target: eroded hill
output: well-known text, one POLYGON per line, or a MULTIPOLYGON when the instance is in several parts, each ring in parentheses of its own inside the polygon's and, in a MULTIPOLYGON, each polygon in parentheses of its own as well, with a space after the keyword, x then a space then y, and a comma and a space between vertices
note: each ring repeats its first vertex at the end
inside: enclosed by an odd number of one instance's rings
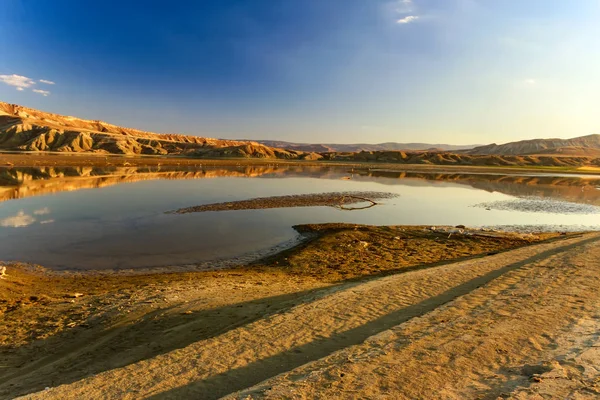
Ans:
MULTIPOLYGON (((350 162, 368 162, 406 164, 455 165, 474 166, 531 166, 564 167, 600 166, 600 134, 565 140, 558 139, 534 140, 497 145, 481 146, 471 150, 444 151, 440 149, 431 149, 427 151, 372 150, 354 151, 333 150, 325 145, 315 145, 305 150, 273 147, 253 141, 226 140, 176 134, 160 134, 122 127, 97 120, 89 120, 49 113, 17 105, 0 102, 0 150, 43 152, 110 154, 129 155, 171 155, 206 159, 229 158, 250 158, 350 162)), ((391 146, 396 144, 388 143, 373 146, 391 146)), ((288 142, 272 142, 273 146, 288 142)))
POLYGON ((0 102, 0 149, 20 151, 86 152, 131 155, 164 155, 168 154, 193 156, 275 158, 291 159, 302 158, 310 155, 302 152, 297 152, 268 147, 255 142, 248 142, 172 134, 158 134, 114 125, 98 120, 89 120, 49 113, 17 105, 0 102))

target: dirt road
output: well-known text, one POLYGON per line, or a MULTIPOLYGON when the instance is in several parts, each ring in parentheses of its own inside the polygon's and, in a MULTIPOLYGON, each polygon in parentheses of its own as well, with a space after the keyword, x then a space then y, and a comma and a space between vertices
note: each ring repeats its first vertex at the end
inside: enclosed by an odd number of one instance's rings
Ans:
POLYGON ((597 343, 600 315, 600 234, 593 233, 534 245, 486 257, 416 270, 366 281, 349 282, 305 294, 296 306, 162 354, 27 396, 32 399, 129 398, 218 398, 236 392, 230 398, 391 398, 493 398, 502 397, 531 398, 537 392, 577 391, 584 396, 598 396, 598 354, 592 346, 597 343), (564 379, 569 385, 551 385, 550 380, 564 379))

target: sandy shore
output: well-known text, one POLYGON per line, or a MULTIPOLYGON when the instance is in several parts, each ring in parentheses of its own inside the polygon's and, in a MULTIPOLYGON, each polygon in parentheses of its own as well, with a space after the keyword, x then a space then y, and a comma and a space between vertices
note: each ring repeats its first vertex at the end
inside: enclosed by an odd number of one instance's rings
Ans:
MULTIPOLYGON (((545 381, 543 375, 572 368, 561 362, 563 353, 589 361, 589 352, 600 303, 598 264, 600 234, 468 235, 423 227, 378 227, 332 224, 300 227, 314 233, 313 240, 252 265, 221 271, 188 273, 119 275, 85 274, 54 275, 30 266, 10 265, 0 287, 0 398, 16 397, 64 399, 74 398, 217 398, 228 395, 237 398, 315 398, 319 396, 349 398, 495 398, 506 393, 522 398, 545 381), (585 330, 585 341, 569 342, 585 330)), ((582 379, 596 379, 574 367, 581 374, 572 390, 579 390, 582 379)), ((538 390, 558 391, 547 384, 538 390)))
MULTIPOLYGON (((131 272, 53 273, 39 266, 9 263, 0 283, 0 398, 65 399, 97 398, 118 399, 166 398, 291 399, 337 398, 410 399, 537 399, 564 398, 591 399, 600 397, 600 233, 562 234, 557 233, 503 234, 448 227, 369 226, 338 224, 297 226, 311 238, 294 247, 250 264, 221 270, 166 272, 160 269, 131 272)), ((469 172, 575 172, 579 170, 421 165, 289 162, 280 160, 214 160, 154 157, 30 154, 0 154, 0 166, 175 166, 335 165, 370 173, 399 170, 469 172)), ((332 199, 299 199, 332 203, 332 199)), ((253 202, 241 202, 240 207, 257 206, 253 202)))

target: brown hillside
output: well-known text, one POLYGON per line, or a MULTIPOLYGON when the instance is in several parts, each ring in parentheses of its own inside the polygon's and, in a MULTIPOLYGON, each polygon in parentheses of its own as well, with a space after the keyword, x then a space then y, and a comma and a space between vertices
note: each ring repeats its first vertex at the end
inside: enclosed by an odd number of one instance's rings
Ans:
POLYGON ((433 150, 440 151, 453 151, 471 149, 477 145, 458 145, 440 144, 418 143, 405 143, 391 142, 375 144, 360 143, 352 144, 333 144, 297 143, 274 140, 257 140, 257 142, 267 146, 307 152, 349 152, 372 151, 429 151, 433 150))
POLYGON ((147 154, 152 155, 163 155, 170 154, 196 156, 282 158, 299 158, 300 153, 271 148, 254 142, 233 141, 175 134, 159 134, 113 125, 99 120, 89 120, 49 113, 17 105, 0 102, 0 149, 19 151, 91 152, 98 153, 133 155, 147 154))
POLYGON ((506 143, 501 145, 493 144, 477 147, 473 149, 464 151, 464 153, 474 155, 538 155, 542 154, 566 156, 593 156, 598 157, 600 154, 600 134, 594 134, 585 136, 568 139, 537 139, 506 143))
POLYGON ((95 120, 89 120, 49 113, 17 105, 0 102, 0 150, 44 152, 118 154, 123 155, 172 155, 202 158, 250 158, 358 162, 379 162, 409 164, 484 166, 538 166, 567 167, 600 166, 600 134, 567 140, 556 139, 527 141, 498 145, 481 146, 474 149, 452 153, 435 148, 423 151, 401 151, 393 149, 395 144, 388 143, 374 146, 393 147, 389 149, 357 151, 322 151, 330 145, 313 147, 310 152, 293 149, 284 149, 250 141, 225 140, 176 134, 159 134, 118 126, 95 120))

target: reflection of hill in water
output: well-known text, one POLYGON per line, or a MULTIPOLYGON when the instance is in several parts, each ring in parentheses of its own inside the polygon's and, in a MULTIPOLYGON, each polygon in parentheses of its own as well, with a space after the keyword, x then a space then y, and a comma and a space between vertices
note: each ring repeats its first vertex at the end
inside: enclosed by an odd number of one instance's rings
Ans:
POLYGON ((177 169, 165 167, 24 167, 0 169, 0 201, 3 201, 66 191, 99 188, 120 184, 149 180, 167 179, 171 180, 190 179, 203 179, 225 177, 242 177, 246 178, 266 176, 280 177, 284 175, 326 177, 330 170, 319 167, 293 167, 272 165, 268 166, 216 167, 177 169))
POLYGON ((162 170, 158 168, 139 167, 117 168, 71 167, 59 168, 53 167, 45 168, 13 168, 0 171, 0 201, 47 194, 65 191, 72 191, 83 189, 98 188, 120 184, 146 180, 169 179, 198 179, 220 177, 252 177, 275 172, 267 167, 248 167, 241 169, 227 170, 221 169, 217 170, 207 169, 185 170, 162 170))
MULTIPOLYGON (((282 165, 260 166, 242 166, 181 168, 165 167, 25 167, 0 169, 0 201, 82 189, 98 188, 137 181, 165 179, 203 179, 223 177, 239 177, 243 178, 258 177, 268 178, 307 177, 330 179, 338 179, 349 175, 347 168, 315 166, 288 166, 282 165)), ((464 185, 491 192, 498 192, 515 196, 535 196, 589 204, 600 205, 600 179, 593 177, 561 177, 545 175, 533 176, 462 173, 436 173, 370 170, 359 170, 352 175, 352 180, 367 181, 395 185, 401 184, 427 185, 437 182, 446 182, 464 185)))
POLYGON ((534 176, 485 174, 451 173, 427 173, 392 171, 383 171, 361 171, 359 179, 388 178, 387 184, 396 184, 399 179, 420 181, 424 183, 428 181, 449 182, 465 185, 490 192, 497 192, 513 196, 526 197, 532 196, 557 199, 573 202, 589 204, 600 205, 600 178, 591 176, 585 177, 571 176, 573 177, 544 175, 534 176))

